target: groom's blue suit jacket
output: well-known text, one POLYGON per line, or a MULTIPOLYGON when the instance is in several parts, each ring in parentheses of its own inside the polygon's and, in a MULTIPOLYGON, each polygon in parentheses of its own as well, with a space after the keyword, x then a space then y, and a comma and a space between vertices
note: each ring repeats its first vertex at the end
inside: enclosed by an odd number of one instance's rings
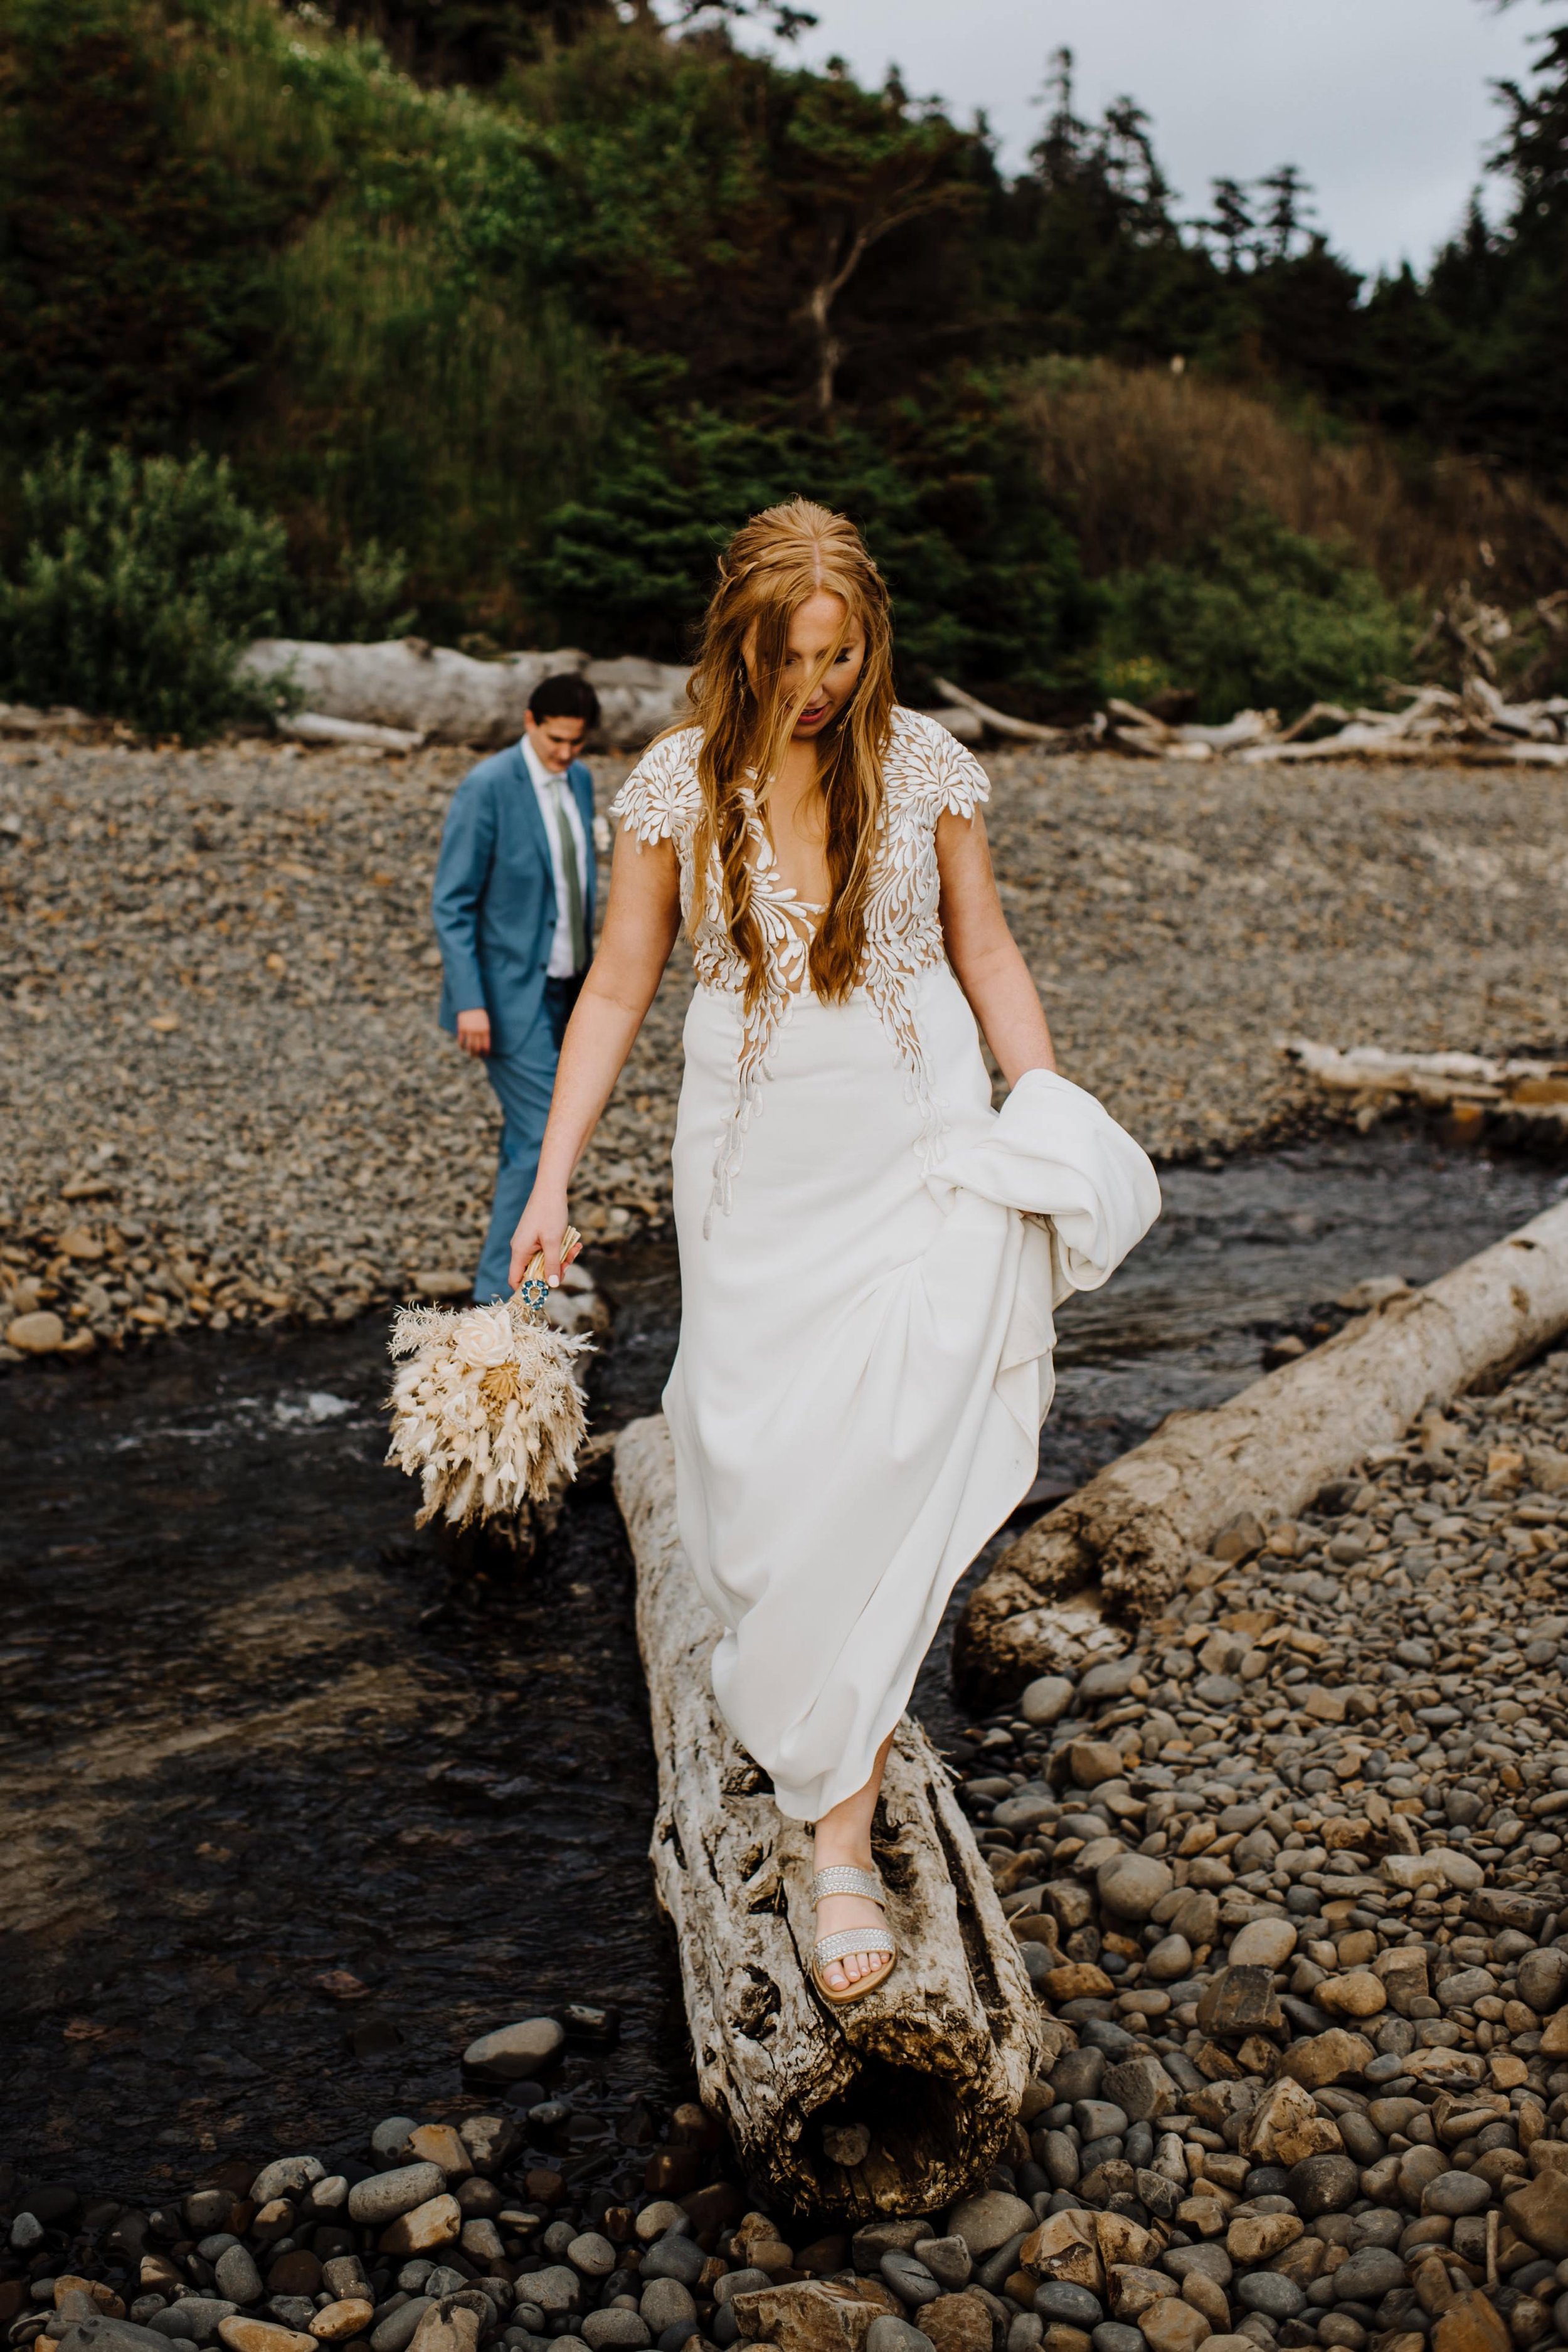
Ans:
MULTIPOLYGON (((433 893, 433 913, 445 975, 438 1018, 448 1031, 455 1030, 457 1012, 484 1008, 490 1017, 492 1054, 516 1054, 542 1038, 551 1056, 554 1051, 543 1009, 544 981, 557 919, 556 894, 549 843, 533 783, 520 748, 512 747, 479 763, 464 780, 454 796, 443 834, 433 893)), ((584 887, 585 930, 592 948, 595 879, 593 782, 586 764, 574 761, 565 775, 581 815, 586 853, 584 887)))

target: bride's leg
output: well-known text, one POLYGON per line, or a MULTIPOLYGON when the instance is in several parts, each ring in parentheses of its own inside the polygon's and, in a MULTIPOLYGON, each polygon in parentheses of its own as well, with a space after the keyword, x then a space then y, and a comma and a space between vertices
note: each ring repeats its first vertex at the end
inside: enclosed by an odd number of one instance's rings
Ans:
MULTIPOLYGON (((861 1790, 832 1808, 815 1825, 814 1870, 846 1864, 866 1870, 873 1868, 870 1837, 873 1818, 893 1737, 890 1733, 876 1753, 870 1778, 861 1790)), ((821 1938, 843 1930, 886 1926, 886 1915, 867 1898, 855 1895, 826 1896, 817 1906, 817 1929, 821 1938)), ((834 1991, 841 1991, 887 1964, 885 1952, 874 1951, 862 1955, 852 1953, 827 1965, 823 1974, 834 1991)))

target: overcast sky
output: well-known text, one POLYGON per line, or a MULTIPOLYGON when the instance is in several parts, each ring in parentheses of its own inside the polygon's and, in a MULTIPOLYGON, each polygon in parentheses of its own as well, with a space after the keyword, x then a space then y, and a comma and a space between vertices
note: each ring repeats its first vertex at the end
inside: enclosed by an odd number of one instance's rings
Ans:
POLYGON ((1489 84, 1527 72, 1532 32, 1561 18, 1561 8, 1524 0, 1499 14, 1481 0, 813 0, 821 23, 795 50, 812 64, 840 52, 861 79, 876 82, 896 62, 913 94, 942 96, 963 121, 983 108, 999 138, 1004 164, 1016 170, 1037 132, 1047 55, 1064 44, 1078 55, 1079 113, 1097 114, 1110 98, 1131 93, 1152 118, 1157 152, 1189 217, 1207 211, 1212 177, 1256 178, 1284 161, 1298 163, 1317 190, 1318 218, 1335 247, 1368 271, 1409 258, 1419 266, 1458 225, 1500 117, 1489 84))

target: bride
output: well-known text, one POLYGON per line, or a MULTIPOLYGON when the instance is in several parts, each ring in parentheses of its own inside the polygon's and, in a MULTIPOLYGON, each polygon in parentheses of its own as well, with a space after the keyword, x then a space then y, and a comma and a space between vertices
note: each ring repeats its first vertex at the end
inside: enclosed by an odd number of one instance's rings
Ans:
POLYGON ((1159 1191, 1147 1158, 1093 1098, 1058 1076, 1040 1000, 1003 916, 980 811, 990 786, 977 761, 936 720, 895 703, 888 592, 847 520, 799 499, 754 517, 722 556, 691 688, 696 721, 655 741, 612 803, 620 826, 603 938, 565 1035, 535 1185, 512 1243, 512 1285, 537 1247, 556 1281, 572 1174, 616 1082, 684 921, 696 964, 672 1169, 683 1299, 680 1341, 664 1400, 674 1444, 679 1533, 700 1586, 723 1629, 711 1666, 719 1706, 791 1818, 815 1822, 816 1983, 830 2003, 863 1999, 897 1964, 870 1849, 873 1817, 892 1735, 955 1582, 1037 1475, 1038 1430, 1051 1398, 1052 1307, 1070 1289, 1100 1284, 1158 1215, 1159 1191), (981 1049, 982 1032, 1009 1091, 998 1114, 981 1049))

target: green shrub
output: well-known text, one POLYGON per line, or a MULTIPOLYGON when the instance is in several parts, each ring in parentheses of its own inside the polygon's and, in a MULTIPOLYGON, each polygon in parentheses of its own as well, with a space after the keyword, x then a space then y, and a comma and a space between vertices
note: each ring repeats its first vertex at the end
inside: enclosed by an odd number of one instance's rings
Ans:
POLYGON ((66 703, 128 721, 148 732, 200 740, 231 719, 265 715, 279 708, 278 691, 237 674, 237 658, 251 638, 275 631, 287 581, 282 527, 249 509, 236 494, 226 460, 134 457, 123 449, 100 454, 84 439, 53 453, 22 481, 22 549, 8 579, 0 580, 0 692, 37 704, 66 703))
POLYGON ((635 651, 674 661, 685 657, 713 583, 715 555, 736 528, 758 509, 801 494, 847 514, 861 528, 893 594, 901 687, 923 694, 938 674, 984 688, 1005 680, 1016 694, 1048 693, 1058 684, 1064 660, 1089 637, 1092 610, 1070 539, 1047 510, 1016 437, 984 385, 966 383, 942 400, 889 409, 871 429, 845 425, 833 432, 736 422, 702 408, 663 412, 622 442, 603 465, 594 495, 561 505, 546 520, 541 551, 520 556, 516 572, 524 594, 561 637, 607 652, 635 651))
POLYGON ((1102 692, 1124 692, 1131 664, 1148 664, 1150 677, 1197 693, 1200 718, 1221 722, 1246 706, 1272 707, 1289 716, 1318 698, 1352 703, 1378 697, 1383 679, 1402 674, 1416 631, 1414 601, 1392 599, 1343 543, 1316 541, 1290 531, 1263 510, 1240 516, 1228 530, 1204 541, 1182 562, 1156 562, 1106 582, 1098 671, 1102 692))

